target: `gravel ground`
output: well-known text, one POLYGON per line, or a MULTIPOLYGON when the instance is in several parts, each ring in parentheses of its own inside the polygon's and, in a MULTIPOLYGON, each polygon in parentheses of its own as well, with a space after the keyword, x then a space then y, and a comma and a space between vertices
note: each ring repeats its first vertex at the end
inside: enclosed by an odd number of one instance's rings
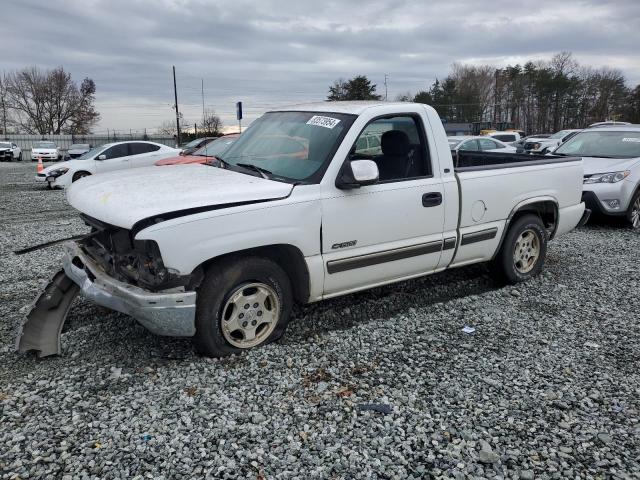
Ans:
POLYGON ((153 336, 124 315, 109 312, 78 298, 65 328, 62 356, 40 360, 13 352, 16 329, 22 321, 21 309, 33 299, 41 283, 59 264, 59 247, 16 257, 12 249, 87 231, 59 191, 48 191, 32 182, 35 165, 0 164, 0 410, 0 478, 361 478, 640 478, 640 343, 638 334, 640 235, 616 225, 590 225, 551 243, 544 274, 523 286, 496 288, 483 267, 465 268, 298 309, 282 342, 220 361, 195 356, 189 341, 153 336), (477 329, 472 335, 460 331, 466 324, 477 329))

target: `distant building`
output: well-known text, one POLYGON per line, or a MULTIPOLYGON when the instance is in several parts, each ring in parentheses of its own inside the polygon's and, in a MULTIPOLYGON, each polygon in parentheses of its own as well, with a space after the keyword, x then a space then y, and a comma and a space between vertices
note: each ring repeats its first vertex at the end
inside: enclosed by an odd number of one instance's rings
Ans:
POLYGON ((468 135, 472 135, 473 129, 473 123, 453 123, 447 122, 443 123, 447 136, 455 136, 468 135))

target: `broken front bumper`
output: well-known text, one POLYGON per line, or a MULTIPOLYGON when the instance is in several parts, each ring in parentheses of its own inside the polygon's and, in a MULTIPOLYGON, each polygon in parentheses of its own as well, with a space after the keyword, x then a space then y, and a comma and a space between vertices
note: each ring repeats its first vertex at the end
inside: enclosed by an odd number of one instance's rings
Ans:
POLYGON ((69 242, 64 245, 65 254, 63 258, 63 267, 66 274, 79 288, 82 295, 97 304, 119 312, 127 314, 135 318, 145 327, 153 333, 166 336, 195 336, 195 323, 196 293, 192 291, 180 292, 151 292, 114 279, 109 276, 74 242, 69 242))

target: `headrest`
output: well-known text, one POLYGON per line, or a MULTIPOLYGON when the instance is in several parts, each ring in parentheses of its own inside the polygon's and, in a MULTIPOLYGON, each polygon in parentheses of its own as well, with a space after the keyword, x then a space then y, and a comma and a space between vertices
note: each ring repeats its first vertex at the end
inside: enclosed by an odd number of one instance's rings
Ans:
POLYGON ((407 154, 411 148, 409 138, 405 132, 398 130, 391 130, 384 133, 381 138, 381 150, 384 155, 397 156, 402 156, 407 154))

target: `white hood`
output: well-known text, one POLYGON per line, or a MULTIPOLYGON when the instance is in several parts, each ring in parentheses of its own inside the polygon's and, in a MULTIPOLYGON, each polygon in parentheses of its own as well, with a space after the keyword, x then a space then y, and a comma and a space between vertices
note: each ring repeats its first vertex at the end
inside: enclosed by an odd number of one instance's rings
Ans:
POLYGON ((582 157, 583 159, 584 174, 589 175, 622 171, 629 169, 635 164, 640 163, 640 158, 610 158, 588 157, 582 157))
POLYGON ((193 208, 233 203, 281 198, 286 197, 292 191, 292 185, 214 167, 201 165, 177 165, 173 166, 138 168, 127 171, 111 172, 88 177, 74 183, 67 190, 67 199, 72 206, 83 213, 106 223, 129 229, 140 220, 160 214, 193 208))
POLYGON ((47 174, 55 170, 62 168, 67 168, 72 169, 75 165, 76 167, 77 163, 73 161, 62 161, 64 162, 59 162, 49 166, 45 168, 44 169, 42 173, 47 174))
POLYGON ((56 148, 33 148, 32 151, 35 154, 45 154, 56 153, 58 149, 56 148))

